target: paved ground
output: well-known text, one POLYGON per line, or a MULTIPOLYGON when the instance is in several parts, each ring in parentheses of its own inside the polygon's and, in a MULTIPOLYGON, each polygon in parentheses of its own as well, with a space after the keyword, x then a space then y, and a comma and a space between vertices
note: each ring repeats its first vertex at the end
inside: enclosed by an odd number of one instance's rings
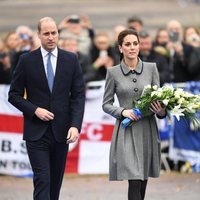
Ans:
MULTIPOLYGON (((113 182, 109 182, 107 175, 95 176, 75 176, 67 175, 64 179, 63 186, 61 192, 61 196, 60 200, 126 200, 127 190, 127 181, 113 182)), ((146 200, 199 200, 200 196, 200 174, 190 174, 167 173, 162 174, 160 178, 150 179, 147 189, 146 200)), ((32 179, 28 178, 18 178, 7 176, 0 176, 0 200, 31 200, 32 186, 32 179)))

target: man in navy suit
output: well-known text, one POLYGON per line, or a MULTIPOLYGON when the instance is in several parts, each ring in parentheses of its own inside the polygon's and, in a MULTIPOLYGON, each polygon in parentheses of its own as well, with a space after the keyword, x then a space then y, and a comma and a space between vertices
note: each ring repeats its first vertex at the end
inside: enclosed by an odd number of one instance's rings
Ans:
POLYGON ((38 24, 38 35, 41 41, 41 48, 21 56, 13 76, 9 93, 9 102, 24 113, 24 133, 23 138, 26 142, 27 150, 33 172, 34 192, 34 200, 58 200, 64 172, 68 147, 69 143, 76 142, 79 136, 83 117, 85 100, 85 91, 83 78, 81 68, 75 54, 57 48, 58 38, 58 30, 55 21, 49 17, 43 17, 38 24), (23 97, 26 90, 26 98, 23 97))

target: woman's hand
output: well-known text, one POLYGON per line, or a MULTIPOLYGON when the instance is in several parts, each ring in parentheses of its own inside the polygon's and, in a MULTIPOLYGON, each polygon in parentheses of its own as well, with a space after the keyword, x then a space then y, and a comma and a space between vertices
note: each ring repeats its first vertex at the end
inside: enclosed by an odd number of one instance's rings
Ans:
POLYGON ((150 108, 149 108, 153 113, 157 114, 157 115, 162 117, 166 115, 166 111, 165 107, 162 107, 161 103, 158 101, 154 101, 153 103, 152 101, 150 108))
POLYGON ((134 114, 133 110, 131 109, 127 110, 124 110, 122 113, 123 116, 128 118, 132 120, 132 121, 136 121, 140 119, 141 117, 134 114))

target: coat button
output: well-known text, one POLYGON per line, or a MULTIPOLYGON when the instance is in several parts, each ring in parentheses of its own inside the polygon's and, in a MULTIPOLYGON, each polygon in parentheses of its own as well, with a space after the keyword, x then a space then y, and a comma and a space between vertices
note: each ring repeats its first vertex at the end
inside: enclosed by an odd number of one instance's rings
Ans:
POLYGON ((135 78, 134 77, 133 82, 137 82, 137 79, 135 78))
POLYGON ((134 88, 134 91, 137 92, 138 92, 138 88, 134 88))
POLYGON ((130 70, 133 75, 135 72, 135 70, 130 70))

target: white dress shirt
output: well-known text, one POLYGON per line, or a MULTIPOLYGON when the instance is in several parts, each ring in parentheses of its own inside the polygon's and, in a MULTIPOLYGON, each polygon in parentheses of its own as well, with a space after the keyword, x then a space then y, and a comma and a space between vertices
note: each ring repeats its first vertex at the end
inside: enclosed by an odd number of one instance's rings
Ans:
MULTIPOLYGON (((53 69, 53 72, 55 76, 56 69, 57 59, 58 53, 58 49, 56 48, 50 53, 52 54, 51 57, 51 61, 53 69)), ((41 45, 41 52, 43 60, 43 62, 45 70, 46 75, 47 77, 47 67, 48 53, 50 52, 46 51, 41 45)))

